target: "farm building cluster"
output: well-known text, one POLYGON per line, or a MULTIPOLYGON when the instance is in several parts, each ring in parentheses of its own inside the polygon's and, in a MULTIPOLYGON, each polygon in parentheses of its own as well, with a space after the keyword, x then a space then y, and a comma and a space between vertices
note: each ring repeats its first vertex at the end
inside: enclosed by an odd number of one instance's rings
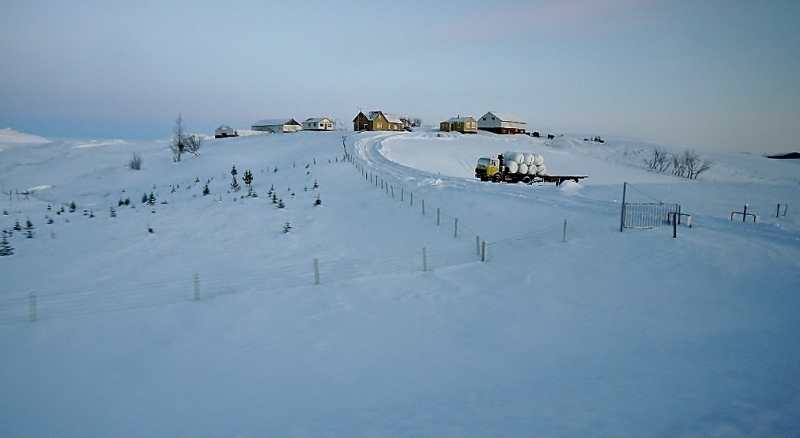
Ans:
POLYGON ((301 123, 292 118, 284 119, 268 119, 260 120, 252 125, 250 130, 242 130, 234 129, 226 124, 222 125, 215 130, 215 138, 236 137, 242 135, 248 135, 268 133, 291 133, 304 130, 323 131, 334 131, 336 124, 330 118, 308 118, 301 123))
MULTIPOLYGON (((526 134, 527 123, 510 114, 489 111, 478 119, 460 116, 454 117, 440 123, 440 130, 447 132, 476 133, 481 130, 502 134, 526 134)), ((305 130, 318 131, 332 131, 336 129, 336 123, 328 118, 308 118, 301 123, 292 118, 287 119, 269 119, 261 120, 253 124, 250 130, 236 130, 225 124, 216 129, 215 138, 221 138, 266 133, 292 133, 305 130)), ((419 126, 419 119, 414 120, 381 111, 360 111, 353 120, 353 131, 409 131, 413 127, 419 126)), ((531 134, 538 137, 538 131, 531 134)))

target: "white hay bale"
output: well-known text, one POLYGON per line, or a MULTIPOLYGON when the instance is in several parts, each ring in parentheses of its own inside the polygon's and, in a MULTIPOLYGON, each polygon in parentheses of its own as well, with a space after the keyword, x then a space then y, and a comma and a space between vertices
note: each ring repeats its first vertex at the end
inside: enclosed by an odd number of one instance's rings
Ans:
POLYGON ((547 171, 545 165, 538 165, 537 168, 537 175, 547 175, 547 171))
POLYGON ((535 165, 534 161, 535 159, 535 154, 527 153, 529 154, 525 154, 525 163, 529 168, 531 165, 535 165))
POLYGON ((517 162, 515 163, 520 164, 524 163, 524 157, 522 154, 515 152, 506 152, 504 155, 504 160, 507 162, 517 162))
POLYGON ((528 169, 528 175, 534 176, 538 174, 537 173, 538 170, 536 165, 530 165, 528 169))
POLYGON ((534 159, 534 163, 536 166, 540 166, 544 164, 544 160, 543 156, 539 155, 540 154, 535 154, 534 159))
POLYGON ((518 171, 519 165, 514 161, 510 161, 506 163, 506 165, 508 168, 509 173, 515 173, 518 171))
POLYGON ((518 173, 523 174, 527 174, 529 169, 528 165, 524 163, 518 165, 518 173))

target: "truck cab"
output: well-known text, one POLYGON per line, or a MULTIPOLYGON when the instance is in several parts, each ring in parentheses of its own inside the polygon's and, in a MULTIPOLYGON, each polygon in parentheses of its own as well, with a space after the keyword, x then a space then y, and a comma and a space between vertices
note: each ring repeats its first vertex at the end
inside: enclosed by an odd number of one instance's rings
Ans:
POLYGON ((498 158, 479 158, 475 170, 475 177, 478 178, 482 181, 487 181, 491 179, 494 175, 500 171, 500 162, 498 158))

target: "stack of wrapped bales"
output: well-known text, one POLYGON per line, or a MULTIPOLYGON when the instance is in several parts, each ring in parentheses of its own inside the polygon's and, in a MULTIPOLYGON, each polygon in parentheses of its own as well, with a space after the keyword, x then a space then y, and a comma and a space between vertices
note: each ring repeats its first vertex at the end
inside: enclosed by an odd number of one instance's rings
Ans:
POLYGON ((528 153, 524 154, 518 152, 508 151, 503 154, 504 164, 508 169, 508 173, 515 173, 526 174, 531 176, 546 175, 546 168, 544 164, 544 159, 541 155, 528 153))

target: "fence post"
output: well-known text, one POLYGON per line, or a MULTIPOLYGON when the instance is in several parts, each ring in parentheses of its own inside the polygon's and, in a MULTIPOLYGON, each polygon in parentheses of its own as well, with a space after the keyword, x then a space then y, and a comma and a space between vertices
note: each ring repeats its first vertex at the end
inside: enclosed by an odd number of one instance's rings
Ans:
POLYGON ((487 244, 484 240, 482 243, 481 261, 484 262, 486 261, 486 252, 487 244))
POLYGON ((29 295, 30 307, 30 313, 29 317, 31 322, 35 322, 38 320, 37 309, 37 300, 35 291, 30 291, 29 295))
POLYGON ((313 261, 314 266, 315 284, 316 285, 320 285, 320 281, 319 266, 318 259, 315 258, 313 261))
POLYGON ((677 214, 673 214, 673 238, 677 238, 677 230, 678 218, 675 216, 679 216, 677 214))
POLYGON ((454 225, 454 238, 457 238, 458 228, 458 220, 459 219, 455 218, 454 225))
POLYGON ((780 217, 780 204, 778 204, 777 207, 776 217, 780 217))
POLYGON ((394 193, 393 184, 391 187, 391 195, 393 199, 395 197, 394 193))
POLYGON ((562 242, 566 242, 567 228, 567 221, 565 218, 563 228, 563 237, 562 242))
POLYGON ((401 188, 401 203, 404 199, 404 188, 401 188))
POLYGON ((198 273, 195 273, 193 277, 194 291, 194 300, 196 301, 200 301, 201 299, 200 282, 200 278, 198 273))
POLYGON ((423 198, 422 203, 422 215, 425 215, 425 202, 423 198))
POLYGON ((625 208, 626 198, 627 182, 624 182, 623 190, 622 205, 621 211, 620 228, 620 232, 623 232, 624 227, 625 223, 625 208))
POLYGON ((437 226, 440 225, 440 208, 437 208, 437 217, 436 224, 437 226))
POLYGON ((481 251, 480 244, 480 240, 479 236, 476 235, 476 249, 477 255, 480 255, 480 249, 481 251))
POLYGON ((427 258, 426 247, 423 247, 423 271, 426 272, 427 270, 427 258))
POLYGON ((413 206, 413 192, 410 192, 410 206, 413 206))

